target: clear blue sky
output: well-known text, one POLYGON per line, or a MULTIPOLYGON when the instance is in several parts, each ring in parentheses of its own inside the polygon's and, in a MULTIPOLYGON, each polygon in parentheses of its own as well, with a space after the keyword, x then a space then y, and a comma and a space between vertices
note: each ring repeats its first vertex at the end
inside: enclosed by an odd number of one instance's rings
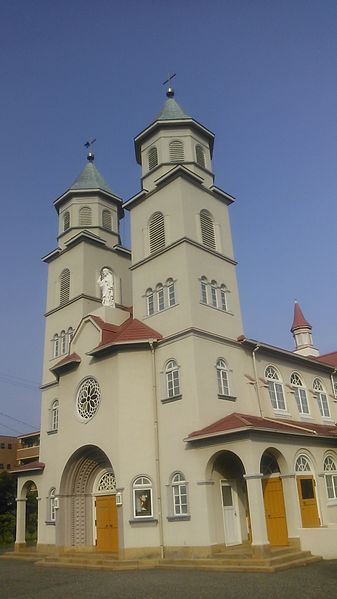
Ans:
MULTIPOLYGON (((89 136, 96 136, 96 164, 113 190, 125 199, 139 191, 139 168, 134 159, 133 138, 153 119, 163 105, 165 88, 161 85, 169 72, 176 72, 175 86, 176 98, 185 110, 216 134, 214 165, 217 185, 238 198, 230 211, 246 335, 292 350, 291 324, 295 297, 313 326, 314 341, 322 353, 337 349, 336 203, 337 197, 336 54, 336 0, 209 0, 150 0, 117 2, 112 0, 2 0, 1 5, 0 38, 1 93, 0 100, 2 158, 0 164, 2 225, 1 244, 1 293, 0 434, 27 432, 30 428, 2 414, 39 426, 41 364, 47 268, 39 259, 56 246, 57 219, 51 202, 68 188, 85 164, 84 143, 89 136)), ((127 226, 123 227, 124 242, 128 243, 127 226)))

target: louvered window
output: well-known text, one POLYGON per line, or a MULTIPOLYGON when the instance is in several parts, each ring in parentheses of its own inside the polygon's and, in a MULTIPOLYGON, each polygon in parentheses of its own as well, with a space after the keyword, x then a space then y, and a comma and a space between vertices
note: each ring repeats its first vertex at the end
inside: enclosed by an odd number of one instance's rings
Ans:
POLYGON ((79 212, 79 225, 82 226, 87 226, 91 225, 92 221, 92 217, 91 208, 89 207, 82 207, 79 212))
POLYGON ((112 231, 112 221, 111 214, 109 210, 103 210, 102 215, 102 224, 104 229, 112 231))
POLYGON ((204 168, 205 168, 205 156, 203 148, 199 145, 198 144, 195 148, 196 156, 196 161, 198 165, 204 168))
POLYGON ((61 274, 60 277, 60 305, 64 305, 65 304, 69 301, 70 293, 70 273, 69 269, 64 269, 61 274))
POLYGON ((184 147, 182 142, 178 140, 174 140, 169 143, 169 156, 170 162, 180 162, 184 161, 184 147))
POLYGON ((148 166, 149 170, 151 170, 155 168, 158 164, 158 154, 157 149, 155 146, 151 148, 150 149, 148 153, 148 166))
POLYGON ((164 217, 161 212, 155 212, 151 217, 149 223, 150 252, 153 253, 165 247, 165 234, 164 217))
POLYGON ((214 225, 211 215, 205 210, 200 211, 200 221, 201 229, 202 243, 206 246, 214 250, 216 249, 215 236, 214 225))
POLYGON ((64 213, 63 218, 63 230, 64 232, 68 230, 70 227, 70 214, 68 211, 64 213))

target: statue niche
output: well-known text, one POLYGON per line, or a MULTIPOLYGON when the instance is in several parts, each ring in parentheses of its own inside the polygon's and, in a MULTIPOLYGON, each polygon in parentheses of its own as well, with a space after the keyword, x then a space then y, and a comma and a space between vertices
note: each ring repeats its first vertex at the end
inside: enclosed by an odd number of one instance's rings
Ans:
POLYGON ((101 270, 101 273, 97 281, 98 284, 101 289, 102 306, 115 307, 114 281, 113 272, 108 268, 104 266, 101 270))

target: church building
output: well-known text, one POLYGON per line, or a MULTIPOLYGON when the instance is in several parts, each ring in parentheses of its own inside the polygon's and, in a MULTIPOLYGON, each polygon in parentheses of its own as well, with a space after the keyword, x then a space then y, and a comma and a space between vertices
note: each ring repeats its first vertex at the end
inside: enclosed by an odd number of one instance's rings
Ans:
POLYGON ((57 248, 44 257, 48 272, 39 461, 18 468, 17 513, 17 548, 25 544, 25 509, 27 489, 33 482, 38 492, 38 549, 42 551, 86 551, 112 553, 122 559, 175 557, 211 557, 216 551, 233 546, 251 546, 258 551, 273 546, 297 546, 322 556, 337 558, 337 352, 321 356, 313 343, 311 327, 296 302, 292 327, 295 346, 293 353, 244 336, 229 216, 233 197, 215 185, 212 161, 214 134, 180 108, 170 87, 162 109, 155 119, 135 137, 136 158, 141 168, 141 191, 125 202, 114 193, 98 170, 90 146, 86 166, 68 190, 53 202, 58 216, 57 248), (131 251, 121 244, 120 223, 126 210, 130 213, 131 251))

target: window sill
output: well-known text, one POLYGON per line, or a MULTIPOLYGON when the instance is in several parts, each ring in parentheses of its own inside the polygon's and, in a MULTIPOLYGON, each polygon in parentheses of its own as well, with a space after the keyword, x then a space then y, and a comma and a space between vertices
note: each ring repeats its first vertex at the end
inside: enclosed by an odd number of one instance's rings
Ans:
POLYGON ((213 309, 224 314, 227 314, 232 316, 234 315, 232 311, 222 309, 222 308, 215 306, 209 303, 206 303, 202 301, 200 301, 200 305, 208 307, 213 309))
POLYGON ((166 306, 162 309, 160 310, 156 310, 150 314, 146 313, 144 317, 144 319, 150 318, 159 314, 161 314, 179 305, 179 304, 177 301, 176 303, 171 305, 172 306, 166 306))
POLYGON ((222 400, 225 400, 235 402, 237 399, 237 397, 235 396, 228 395, 218 394, 218 398, 222 400))
POLYGON ((326 422, 333 422, 333 418, 331 416, 327 417, 329 416, 322 416, 322 420, 326 422))
POLYGON ((182 521, 189 521, 191 520, 191 516, 187 514, 186 515, 176 516, 171 516, 167 517, 167 521, 169 522, 182 521))
POLYGON ((139 517, 137 518, 133 518, 129 519, 129 523, 131 524, 135 524, 152 523, 157 524, 158 522, 158 520, 152 517, 139 517))
POLYGON ((313 417, 309 414, 299 413, 300 418, 303 420, 313 420, 313 417))
POLYGON ((47 431, 47 435, 52 435, 58 433, 58 429, 54 429, 56 430, 51 430, 47 431))
POLYGON ((332 506, 330 507, 334 507, 337 506, 337 498, 333 499, 328 499, 327 503, 327 507, 332 506))
POLYGON ((55 526, 55 521, 45 521, 45 524, 48 526, 55 526))
POLYGON ((171 397, 162 399, 161 402, 163 404, 174 402, 182 399, 182 394, 171 397))
POLYGON ((288 412, 284 410, 276 409, 274 409, 274 412, 275 416, 286 417, 291 417, 291 414, 288 412))

